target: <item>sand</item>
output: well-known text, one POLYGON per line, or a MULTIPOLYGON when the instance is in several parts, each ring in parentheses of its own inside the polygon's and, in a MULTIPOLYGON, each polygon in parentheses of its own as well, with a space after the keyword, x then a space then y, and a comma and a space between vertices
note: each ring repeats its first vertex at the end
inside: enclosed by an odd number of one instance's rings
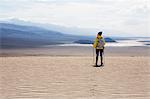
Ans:
MULTIPOLYGON (((116 52, 116 48, 111 48, 113 50, 107 49, 107 53, 105 57, 105 67, 93 67, 93 61, 92 54, 86 54, 83 50, 87 51, 92 49, 79 48, 69 50, 73 52, 66 55, 67 51, 65 53, 65 47, 63 51, 61 48, 61 54, 56 55, 53 53, 60 53, 60 51, 56 50, 52 53, 52 52, 47 55, 43 53, 43 49, 40 55, 34 54, 29 52, 21 55, 21 50, 18 55, 16 51, 15 55, 13 50, 7 52, 5 52, 5 57, 0 57, 0 99, 150 99, 150 67, 148 51, 147 49, 135 48, 138 50, 132 51, 134 48, 130 48, 130 51, 125 48, 121 50, 116 52), (144 54, 140 54, 139 52, 145 52, 144 54), (78 53, 84 52, 81 54, 75 54, 78 53), (11 51, 14 53, 10 55, 11 51)), ((22 54, 24 50, 23 49, 22 54)))

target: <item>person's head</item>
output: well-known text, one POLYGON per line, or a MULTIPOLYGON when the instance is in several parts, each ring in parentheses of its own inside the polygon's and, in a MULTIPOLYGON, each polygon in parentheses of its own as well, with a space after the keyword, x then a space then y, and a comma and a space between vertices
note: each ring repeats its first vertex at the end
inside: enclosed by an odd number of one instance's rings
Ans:
POLYGON ((98 32, 98 35, 101 36, 102 34, 102 32, 98 32))

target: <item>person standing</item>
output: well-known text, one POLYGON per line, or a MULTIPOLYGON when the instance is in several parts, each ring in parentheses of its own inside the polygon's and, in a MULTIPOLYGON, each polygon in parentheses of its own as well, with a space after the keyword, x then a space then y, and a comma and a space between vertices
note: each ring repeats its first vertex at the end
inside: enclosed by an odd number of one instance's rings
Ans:
POLYGON ((100 53, 101 61, 101 65, 99 66, 103 66, 104 64, 103 63, 103 59, 104 47, 106 43, 103 37, 102 36, 102 32, 98 32, 97 36, 94 42, 93 46, 96 50, 96 62, 95 66, 98 67, 99 67, 98 62, 98 58, 100 53))

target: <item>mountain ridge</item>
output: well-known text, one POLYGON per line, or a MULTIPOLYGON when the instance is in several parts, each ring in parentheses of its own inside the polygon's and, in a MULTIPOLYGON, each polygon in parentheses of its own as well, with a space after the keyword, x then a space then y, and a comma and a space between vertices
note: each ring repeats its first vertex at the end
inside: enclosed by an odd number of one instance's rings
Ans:
MULTIPOLYGON (((81 36, 66 34, 57 31, 53 31, 38 27, 34 26, 30 26, 20 25, 9 23, 0 23, 0 30, 1 36, 0 34, 1 42, 1 48, 13 48, 19 47, 17 48, 32 47, 38 47, 46 45, 54 45, 58 44, 73 43, 76 41, 81 40, 91 40, 91 42, 93 41, 95 37, 93 36, 81 36)), ((111 42, 111 39, 106 39, 106 42, 111 42)))
POLYGON ((61 32, 47 30, 39 27, 33 26, 29 26, 19 25, 7 23, 0 23, 1 43, 1 48, 12 48, 13 46, 16 47, 35 47, 45 45, 49 45, 53 44, 53 45, 57 44, 70 43, 74 41, 74 40, 78 40, 79 38, 81 39, 85 37, 81 36, 75 36, 67 34, 59 33, 61 32), (14 41, 16 42, 13 42, 14 41))

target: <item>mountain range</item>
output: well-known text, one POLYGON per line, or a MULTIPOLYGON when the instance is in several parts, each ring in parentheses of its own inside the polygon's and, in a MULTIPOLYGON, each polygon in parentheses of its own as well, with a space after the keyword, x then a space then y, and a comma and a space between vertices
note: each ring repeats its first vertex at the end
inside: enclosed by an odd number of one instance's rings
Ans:
POLYGON ((8 48, 23 47, 34 47, 46 45, 59 44, 67 43, 71 43, 75 41, 76 40, 85 38, 88 39, 92 39, 92 37, 88 37, 80 36, 65 34, 55 31, 53 31, 38 27, 34 26, 26 26, 13 24, 7 23, 0 23, 0 32, 1 44, 1 48, 8 48))
MULTIPOLYGON (((41 27, 36 25, 35 27, 34 24, 31 25, 23 23, 22 24, 20 23, 16 24, 18 23, 12 24, 14 23, 1 22, 0 25, 0 30, 1 48, 22 48, 35 47, 39 47, 45 45, 52 45, 68 43, 72 43, 79 40, 90 40, 92 42, 94 38, 94 36, 83 36, 73 35, 66 33, 52 30, 41 27)), ((105 38, 106 41, 109 42, 113 42, 115 41, 109 38, 105 38)))
POLYGON ((20 19, 12 18, 13 19, 9 19, 4 21, 0 21, 0 23, 7 23, 20 25, 29 26, 34 26, 42 28, 49 30, 56 31, 67 34, 69 34, 73 35, 71 34, 76 35, 82 35, 86 36, 84 35, 88 36, 86 35, 93 36, 99 31, 99 29, 93 28, 86 28, 72 27, 68 27, 60 25, 45 23, 38 23, 34 22, 26 21, 20 19))

